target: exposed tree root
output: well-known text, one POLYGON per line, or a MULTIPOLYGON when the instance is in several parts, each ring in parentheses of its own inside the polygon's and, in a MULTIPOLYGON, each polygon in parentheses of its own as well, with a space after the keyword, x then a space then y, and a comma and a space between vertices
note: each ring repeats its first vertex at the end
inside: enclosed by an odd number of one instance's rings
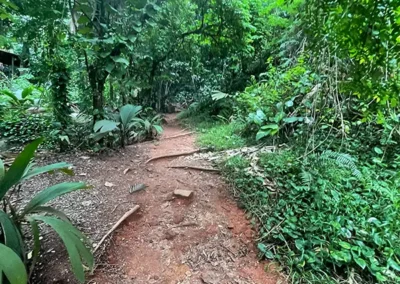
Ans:
POLYGON ((168 168, 174 168, 191 169, 203 171, 216 172, 220 172, 220 170, 211 168, 198 167, 194 166, 187 166, 184 165, 180 166, 171 166, 168 168))
POLYGON ((172 139, 185 136, 193 134, 195 132, 187 132, 189 133, 185 133, 172 136, 163 138, 164 139, 160 139, 163 140, 172 139))
POLYGON ((137 211, 140 207, 139 205, 135 205, 135 207, 130 210, 123 215, 115 224, 103 237, 94 249, 93 252, 94 253, 100 248, 103 243, 111 233, 112 233, 118 228, 120 224, 124 221, 130 216, 137 211))
POLYGON ((172 154, 157 156, 150 159, 145 162, 145 164, 146 164, 153 161, 166 158, 170 158, 174 157, 185 156, 197 153, 204 150, 205 149, 197 149, 197 150, 186 152, 172 154))

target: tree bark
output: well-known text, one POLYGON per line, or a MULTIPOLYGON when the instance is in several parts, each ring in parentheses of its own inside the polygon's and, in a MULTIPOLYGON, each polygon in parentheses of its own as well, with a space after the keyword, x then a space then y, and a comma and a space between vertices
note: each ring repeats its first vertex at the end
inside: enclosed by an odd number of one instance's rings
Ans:
POLYGON ((103 118, 104 93, 104 89, 106 80, 108 75, 105 71, 101 69, 100 64, 99 64, 94 63, 89 69, 89 76, 90 84, 92 89, 93 111, 94 122, 95 121, 103 118), (98 67, 95 66, 100 66, 98 67))

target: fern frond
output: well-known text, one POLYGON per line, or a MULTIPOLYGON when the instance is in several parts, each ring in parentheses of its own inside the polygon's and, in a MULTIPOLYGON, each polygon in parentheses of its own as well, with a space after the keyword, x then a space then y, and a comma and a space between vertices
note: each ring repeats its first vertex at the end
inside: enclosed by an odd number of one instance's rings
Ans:
POLYGON ((319 157, 320 161, 324 163, 329 163, 329 161, 334 161, 336 165, 342 168, 345 168, 350 170, 354 176, 360 179, 362 178, 362 174, 357 167, 355 158, 348 154, 336 152, 329 150, 325 150, 319 157))

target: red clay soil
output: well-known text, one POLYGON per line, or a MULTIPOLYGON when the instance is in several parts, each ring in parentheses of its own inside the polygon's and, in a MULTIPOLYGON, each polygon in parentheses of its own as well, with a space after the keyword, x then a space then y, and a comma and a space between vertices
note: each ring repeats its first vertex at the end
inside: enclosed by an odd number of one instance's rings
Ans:
MULTIPOLYGON (((107 250, 89 283, 163 283, 167 284, 171 283, 192 284, 200 283, 213 284, 221 283, 258 284, 283 283, 282 278, 272 269, 268 269, 268 263, 258 261, 254 240, 256 233, 252 228, 244 212, 240 210, 230 196, 229 187, 217 173, 193 170, 168 168, 173 165, 186 165, 211 167, 207 162, 182 157, 157 160, 148 164, 142 163, 142 182, 147 186, 146 190, 132 194, 134 203, 140 205, 141 209, 127 220, 117 229, 107 250), (175 197, 172 192, 177 189, 194 191, 190 199, 175 197)), ((173 139, 161 140, 156 143, 144 143, 139 146, 138 152, 151 157, 187 151, 196 149, 194 136, 185 136, 173 139)), ((182 133, 182 129, 176 122, 174 116, 169 116, 169 123, 165 126, 163 137, 168 137, 182 133)))

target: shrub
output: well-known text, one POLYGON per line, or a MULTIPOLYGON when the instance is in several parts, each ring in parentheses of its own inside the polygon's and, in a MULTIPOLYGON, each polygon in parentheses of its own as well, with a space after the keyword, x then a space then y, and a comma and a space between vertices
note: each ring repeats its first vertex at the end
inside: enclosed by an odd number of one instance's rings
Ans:
POLYGON ((60 196, 87 187, 82 183, 63 183, 52 186, 41 191, 28 202, 25 206, 21 207, 15 204, 13 197, 21 190, 23 182, 33 177, 41 174, 60 170, 71 174, 68 163, 60 163, 39 167, 33 167, 32 159, 36 149, 43 139, 38 139, 27 146, 17 157, 9 169, 5 170, 4 163, 0 160, 0 202, 3 206, 0 210, 0 270, 4 275, 0 274, 0 282, 8 280, 11 284, 22 284, 27 283, 28 277, 32 272, 39 255, 40 247, 40 233, 39 224, 42 223, 49 226, 56 231, 64 243, 68 252, 74 274, 81 283, 85 281, 84 264, 92 270, 94 263, 94 259, 92 254, 86 246, 88 242, 87 238, 73 226, 65 214, 52 207, 44 206, 50 201, 60 196), (22 232, 28 231, 33 240, 32 260, 29 268, 25 268, 28 264, 26 237, 22 232))

